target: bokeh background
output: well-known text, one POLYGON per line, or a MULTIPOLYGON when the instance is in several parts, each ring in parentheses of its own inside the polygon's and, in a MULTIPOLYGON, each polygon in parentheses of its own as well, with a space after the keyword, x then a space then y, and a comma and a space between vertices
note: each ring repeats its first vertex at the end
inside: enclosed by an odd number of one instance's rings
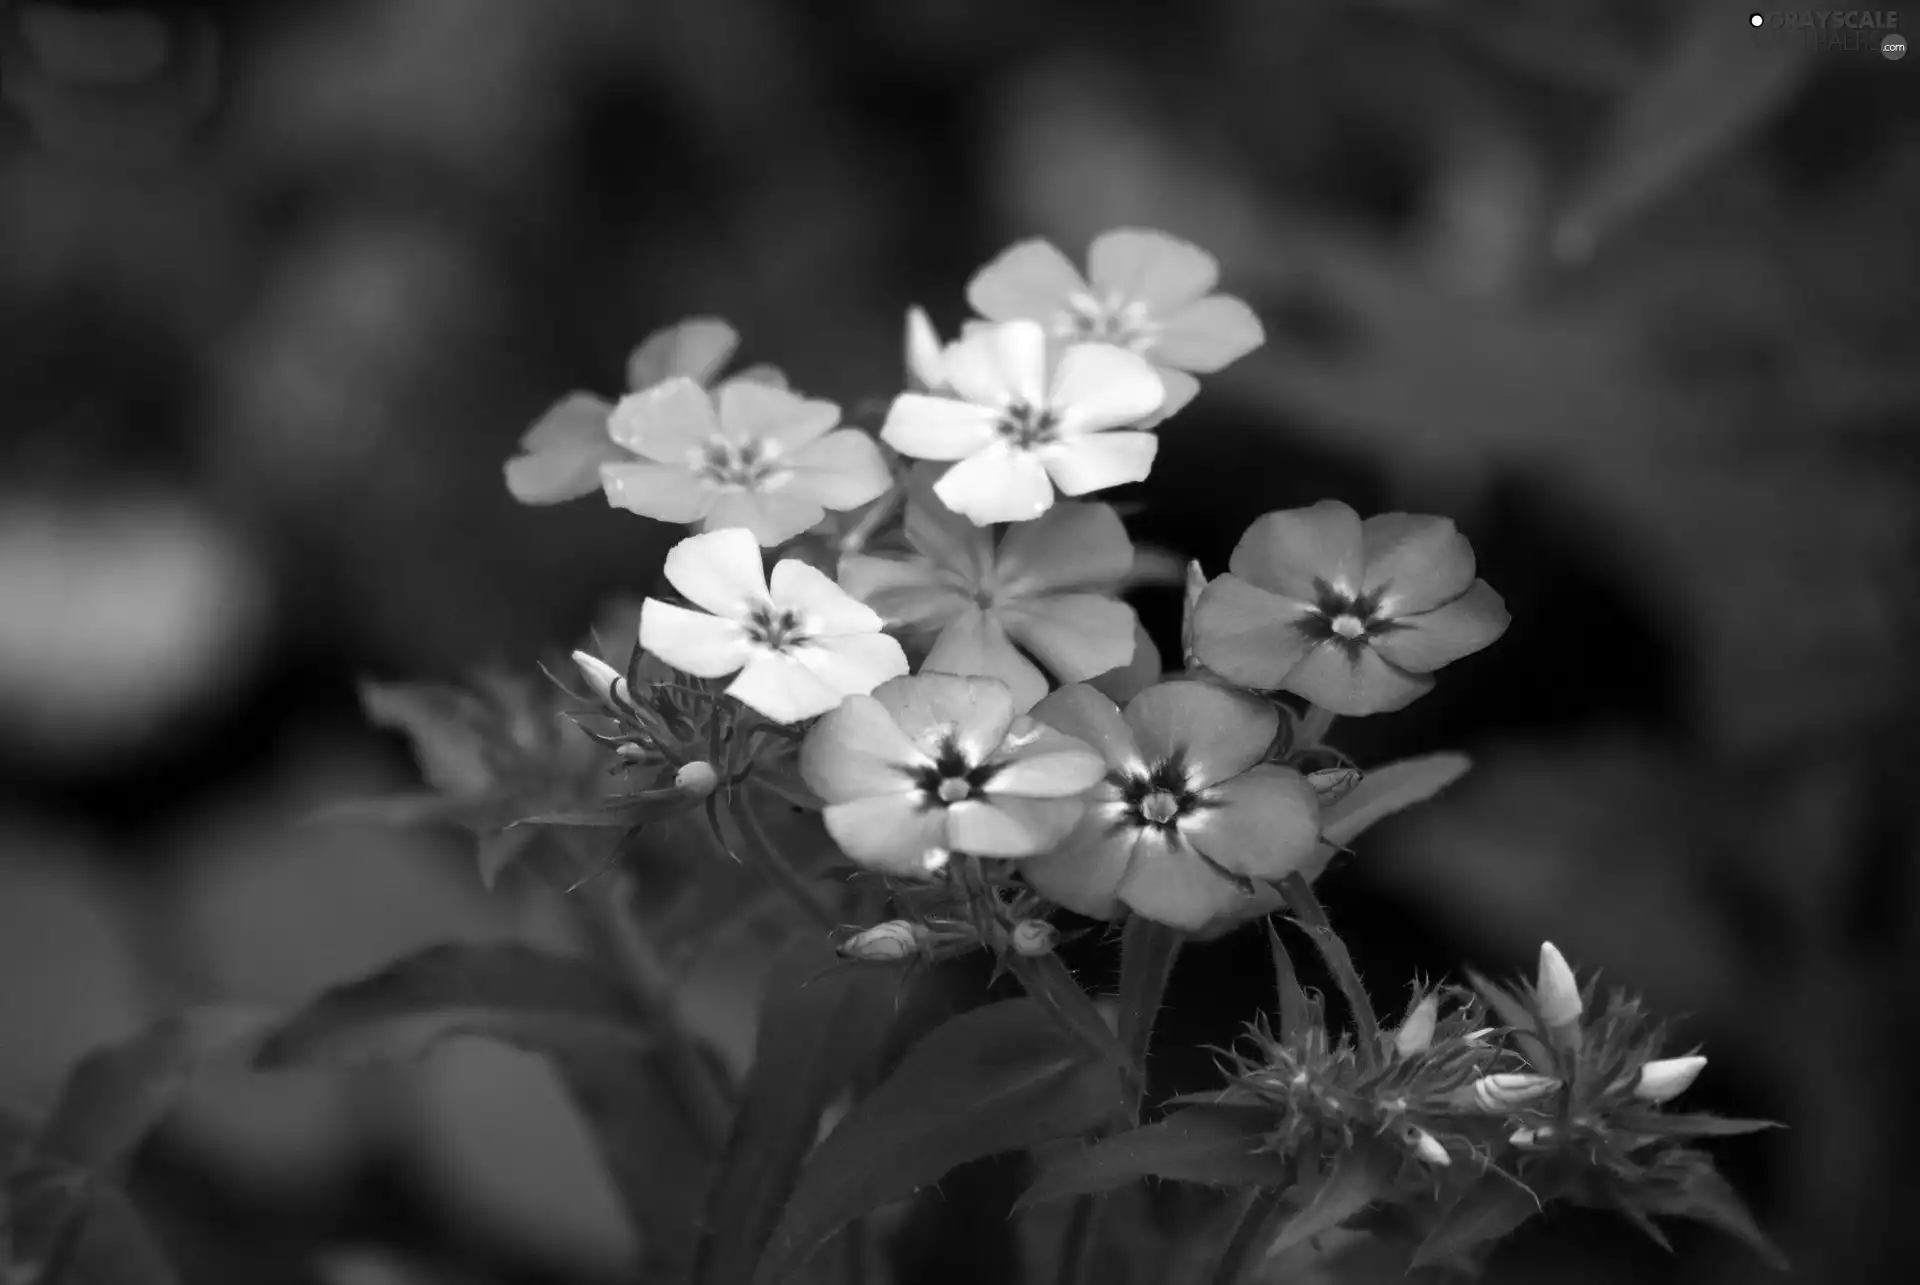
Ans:
MULTIPOLYGON (((1322 498, 1453 515, 1515 615, 1510 633, 1405 713, 1340 725, 1334 738, 1364 762, 1452 747, 1477 758, 1467 783, 1378 831, 1321 886, 1385 1007, 1411 973, 1519 969, 1542 938, 1650 997, 1713 1056, 1698 1105, 1788 1122, 1719 1153, 1808 1281, 1891 1280, 1920 1257, 1911 1028, 1920 998, 1920 809, 1911 703, 1920 453, 1920 65, 1752 32, 1745 8, 1710 0, 1189 0, 566 0, 150 4, 103 27, 39 4, 0 18, 0 1101, 43 1105, 75 1055, 182 1003, 284 1004, 429 941, 551 932, 510 897, 483 894, 458 835, 293 826, 318 802, 417 782, 404 746, 360 718, 357 677, 442 679, 574 640, 607 592, 649 588, 672 531, 599 504, 517 508, 500 475, 521 431, 567 390, 617 391, 625 352, 647 332, 694 312, 723 315, 806 390, 850 405, 898 390, 903 309, 918 301, 950 333, 967 276, 1012 239, 1043 233, 1074 253, 1111 225, 1157 226, 1209 247, 1271 335, 1168 427, 1134 532, 1219 569, 1250 518, 1322 498)), ((577 1122, 537 1063, 464 1044, 409 1073, 374 1079, 211 1077, 142 1158, 138 1189, 192 1282, 583 1282, 616 1279, 626 1236, 577 1122)), ((1491 1264, 1494 1282, 1749 1281, 1767 1273, 1729 1241, 1678 1228, 1671 1257, 1603 1218, 1535 1223, 1491 1264)), ((1264 992, 1259 938, 1232 938, 1191 956, 1174 983, 1169 1034, 1223 1042, 1264 992)), ((713 1035, 744 1056, 757 958, 723 950, 695 1004, 713 1035)), ((920 1280, 991 1279, 956 1243, 920 1280)), ((1178 611, 1168 591, 1139 601, 1169 655, 1178 611)))

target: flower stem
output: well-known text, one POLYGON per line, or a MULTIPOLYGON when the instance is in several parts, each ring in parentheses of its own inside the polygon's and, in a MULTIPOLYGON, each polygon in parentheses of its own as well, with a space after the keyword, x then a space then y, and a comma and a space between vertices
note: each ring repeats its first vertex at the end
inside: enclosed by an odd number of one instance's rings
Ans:
POLYGON ((1275 1188, 1256 1193, 1247 1204, 1239 1218, 1211 1278, 1211 1285, 1237 1285, 1272 1216, 1280 1206, 1284 1189, 1275 1188))
POLYGON ((860 553, 877 530, 896 512, 906 495, 905 484, 896 484, 871 507, 854 528, 839 541, 839 551, 842 556, 860 553))
POLYGON ((1333 929, 1324 909, 1306 879, 1296 872, 1286 876, 1277 886, 1297 922, 1312 938, 1339 985, 1358 1029, 1360 1055, 1364 1065, 1370 1068, 1377 1065, 1381 1053, 1378 1021, 1369 996, 1358 974, 1346 945, 1333 929))
POLYGON ((1097 1255, 1095 1251, 1105 1211, 1104 1199, 1099 1195, 1088 1193, 1075 1197, 1064 1234, 1058 1270, 1056 1274, 1057 1285, 1086 1285, 1091 1279, 1097 1255))
POLYGON ((1297 728, 1292 753, 1296 755, 1321 745, 1336 718, 1334 713, 1317 705, 1309 705, 1297 728))
MULTIPOLYGON (((740 806, 729 809, 756 862, 771 881, 811 918, 829 931, 838 926, 839 918, 833 906, 780 856, 749 804, 743 802, 740 806)), ((719 810, 714 800, 718 796, 709 796, 709 821, 724 846, 726 841, 720 827, 719 810)))

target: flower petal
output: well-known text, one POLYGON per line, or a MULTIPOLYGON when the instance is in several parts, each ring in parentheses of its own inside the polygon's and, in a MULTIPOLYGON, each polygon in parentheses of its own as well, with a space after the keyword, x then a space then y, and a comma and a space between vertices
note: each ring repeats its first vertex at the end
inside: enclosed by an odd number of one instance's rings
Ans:
POLYGON ((843 556, 838 567, 839 586, 877 612, 889 625, 920 629, 944 627, 970 605, 970 600, 938 575, 926 559, 851 554, 843 556))
POLYGON ((1143 626, 1135 621, 1134 657, 1126 664, 1090 679, 1089 684, 1116 702, 1128 701, 1163 678, 1165 669, 1163 657, 1143 626))
POLYGON ((1061 590, 1109 587, 1126 577, 1134 565, 1134 547, 1117 512, 1107 504, 1091 502, 1060 502, 1035 521, 1014 526, 1002 536, 995 557, 996 577, 1002 599, 1036 596, 1061 590))
POLYGON ((990 796, 1073 797, 1092 789, 1107 773, 1107 765, 1101 754, 1087 743, 1027 716, 1015 720, 1000 747, 986 760, 997 769, 984 787, 990 796))
POLYGON ((1170 366, 1158 365, 1155 369, 1166 391, 1166 396, 1160 407, 1137 426, 1143 430, 1155 428, 1189 404, 1198 394, 1200 387, 1198 379, 1185 371, 1170 366))
POLYGON ((855 428, 834 431, 796 450, 782 462, 791 473, 783 486, 784 493, 836 511, 850 510, 878 498, 892 485, 892 478, 873 438, 855 428))
POLYGON ((1079 343, 1068 347, 1060 357, 1046 403, 1056 414, 1063 437, 1140 423, 1160 408, 1166 397, 1165 386, 1150 361, 1125 349, 1105 343, 1079 343))
POLYGON ((1044 239, 1036 238, 1013 244, 973 277, 966 290, 967 303, 979 314, 996 322, 1025 318, 1051 325, 1058 314, 1067 310, 1070 296, 1087 292, 1087 284, 1074 264, 1060 251, 1044 239))
POLYGON ((1275 881, 1305 866, 1313 858, 1320 834, 1320 811, 1315 791, 1298 772, 1275 764, 1260 764, 1212 788, 1210 802, 1216 805, 1203 810, 1181 827, 1189 842, 1217 864, 1235 873, 1275 881))
POLYGON ((1343 647, 1324 642, 1314 648, 1279 683, 1283 689, 1302 696, 1337 715, 1354 717, 1397 710, 1410 703, 1434 685, 1431 678, 1406 672, 1385 661, 1374 646, 1362 647, 1352 658, 1343 647))
POLYGON ((882 633, 874 632, 816 639, 794 650, 796 659, 827 684, 843 694, 867 694, 883 682, 908 674, 909 666, 905 653, 898 641, 882 633))
POLYGON ((1230 911, 1243 899, 1236 885, 1212 869, 1185 842, 1169 842, 1159 830, 1146 830, 1136 841, 1129 869, 1118 890, 1119 899, 1141 916, 1191 933, 1230 911))
POLYGON ((1483 580, 1476 580, 1463 595, 1433 610, 1394 620, 1397 627, 1372 639, 1373 648, 1388 662, 1411 673, 1427 673, 1490 645, 1506 631, 1511 619, 1499 594, 1483 580))
POLYGON ((735 381, 758 384, 773 388, 786 389, 790 387, 788 379, 781 369, 769 363, 757 363, 741 370, 721 384, 735 381))
POLYGON ((1326 500, 1309 507, 1268 513, 1251 524, 1236 546, 1229 563, 1230 572, 1251 584, 1302 602, 1313 603, 1317 596, 1316 581, 1323 581, 1351 597, 1360 591, 1366 564, 1361 521, 1353 509, 1338 500, 1326 500))
POLYGON ((630 458, 629 453, 612 440, 608 428, 612 404, 591 394, 576 392, 553 404, 523 436, 520 443, 521 454, 507 461, 505 472, 508 489, 520 503, 543 505, 575 499, 591 493, 601 486, 600 465, 630 458))
POLYGON ((1155 315, 1168 316, 1210 292, 1218 280, 1218 265, 1213 256, 1189 242, 1160 231, 1128 228, 1112 230, 1095 239, 1089 252, 1089 275, 1096 294, 1103 300, 1116 295, 1126 302, 1144 302, 1155 315))
POLYGON ((719 423, 709 393, 689 377, 674 377, 644 390, 628 394, 615 405, 609 420, 609 432, 615 441, 638 455, 658 463, 686 466, 700 455, 707 443, 721 433, 719 423))
POLYGON ((906 367, 910 380, 924 390, 930 391, 944 386, 944 346, 925 311, 916 305, 908 310, 905 341, 906 367))
POLYGON ((1250 307, 1235 297, 1213 294, 1184 307, 1167 319, 1154 335, 1146 351, 1156 362, 1193 372, 1205 374, 1217 371, 1260 346, 1265 340, 1264 328, 1250 307))
POLYGON ((642 603, 639 637, 641 647, 676 669, 702 678, 719 678, 745 666, 752 652, 739 623, 649 598, 642 603))
POLYGON ((766 602, 769 596, 760 546, 750 531, 740 528, 724 528, 682 539, 668 553, 664 562, 664 576, 675 589, 696 605, 716 615, 742 621, 753 607, 766 602))
POLYGON ((770 719, 783 724, 795 723, 824 714, 837 707, 849 692, 828 681, 795 655, 761 650, 750 659, 740 673, 726 689, 726 693, 770 719))
POLYGON ((758 545, 769 548, 777 547, 812 528, 825 516, 822 507, 805 498, 784 493, 727 489, 714 491, 711 505, 703 521, 703 530, 713 532, 728 528, 740 528, 750 533, 758 545))
POLYGON ((674 376, 686 376, 702 384, 710 382, 738 347, 738 335, 725 320, 711 317, 690 317, 673 326, 654 332, 632 351, 627 362, 628 387, 638 392, 674 376))
POLYGON ((1389 618, 1426 612, 1463 594, 1474 581, 1476 564, 1471 546, 1447 517, 1391 513, 1368 518, 1362 525, 1365 567, 1362 592, 1384 591, 1379 610, 1389 618))
POLYGON ((943 370, 949 385, 969 402, 999 410, 1015 404, 1036 407, 1046 404, 1048 364, 1047 331, 1038 323, 1026 320, 1016 320, 984 328, 959 340, 944 353, 943 370))
POLYGON ((1132 659, 1138 617, 1133 608, 1110 596, 1084 593, 1029 598, 997 608, 994 613, 1016 643, 1036 657, 1060 682, 1083 682, 1126 664, 1132 659))
POLYGON ((775 607, 799 613, 806 634, 833 636, 878 633, 885 625, 878 613, 851 595, 818 569, 795 557, 776 563, 770 577, 770 597, 775 607))
POLYGON ((810 729, 800 749, 799 770, 808 786, 830 805, 864 797, 913 791, 915 786, 905 770, 925 764, 926 758, 882 703, 870 696, 851 695, 810 729))
POLYGON ((981 526, 997 523, 1029 521, 1042 515, 1054 503, 1054 484, 1050 477, 1052 461, 1044 465, 1034 452, 1016 448, 997 440, 978 453, 952 466, 935 485, 935 493, 948 508, 981 526))
POLYGON ((1254 585, 1229 572, 1216 578, 1205 587, 1192 614, 1193 650, 1198 663, 1232 682, 1259 689, 1273 689, 1305 657, 1314 643, 1297 627, 1310 613, 1302 604, 1254 585))
POLYGON ((1089 684, 1077 683, 1062 687, 1049 695, 1031 710, 1029 717, 1088 744, 1101 754, 1110 769, 1144 769, 1143 758, 1133 732, 1116 704, 1089 684))
POLYGON ((894 398, 880 435, 881 440, 901 453, 915 458, 946 461, 963 459, 981 452, 996 440, 1000 411, 955 398, 904 392, 894 398))
POLYGON ((1005 683, 990 678, 939 673, 924 673, 888 681, 871 694, 890 712, 902 732, 930 759, 945 739, 952 735, 970 762, 979 763, 999 747, 1016 715, 1012 693, 1005 683))
POLYGON ((908 472, 908 496, 903 526, 908 543, 941 570, 952 573, 968 586, 983 585, 995 558, 992 533, 950 509, 935 490, 942 471, 933 465, 918 464, 908 472))
POLYGON ((1026 882, 1044 897, 1076 913, 1099 919, 1113 919, 1118 909, 1117 890, 1127 874, 1138 832, 1117 819, 1111 801, 1094 801, 1073 832, 1054 849, 1028 857, 1019 868, 1026 882))
POLYGON ((682 466, 651 463, 612 463, 602 466, 599 475, 607 501, 612 506, 664 522, 689 523, 698 521, 710 511, 716 499, 716 492, 682 466))
POLYGON ((1153 685, 1130 701, 1123 713, 1147 762, 1159 762, 1178 757, 1186 763, 1192 787, 1201 789, 1240 774, 1265 756, 1279 729, 1279 715, 1267 701, 1214 684, 1188 680, 1174 680, 1153 685))
POLYGON ((914 792, 873 796, 830 805, 822 812, 827 830, 848 857, 861 864, 891 874, 922 877, 927 873, 926 856, 931 849, 947 847, 947 816, 944 808, 926 805, 920 793, 914 792))
POLYGON ((718 418, 724 434, 733 442, 770 441, 792 451, 825 435, 840 423, 840 406, 830 401, 803 398, 788 390, 752 382, 735 380, 721 386, 716 397, 718 418))
POLYGON ((921 672, 979 676, 1000 680, 1011 692, 1016 710, 1027 710, 1047 693, 1047 680, 1035 666, 1014 648, 1002 623, 976 606, 969 605, 943 630, 921 666, 921 672))
POLYGON ((992 795, 984 799, 970 799, 951 805, 947 811, 947 836, 950 849, 991 857, 1022 857, 1045 851, 1065 838, 1085 815, 1086 803, 1078 797, 1050 798, 992 795))
POLYGON ((1069 439, 1047 448, 1043 456, 1045 471, 1064 495, 1077 496, 1117 485, 1144 480, 1150 472, 1158 447, 1158 440, 1152 433, 1129 431, 1109 431, 1069 439))

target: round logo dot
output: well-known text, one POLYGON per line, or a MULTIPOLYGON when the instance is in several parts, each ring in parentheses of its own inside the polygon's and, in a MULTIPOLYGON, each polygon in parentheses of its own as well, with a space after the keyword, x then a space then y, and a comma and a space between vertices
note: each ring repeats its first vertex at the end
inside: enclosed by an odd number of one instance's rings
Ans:
POLYGON ((1884 57, 1890 60, 1900 60, 1906 52, 1906 42, 1900 34, 1891 34, 1884 38, 1881 48, 1884 57))
POLYGON ((1749 19, 1750 25, 1754 28, 1759 28, 1763 26, 1765 21, 1763 14, 1756 12, 1751 14, 1749 19))

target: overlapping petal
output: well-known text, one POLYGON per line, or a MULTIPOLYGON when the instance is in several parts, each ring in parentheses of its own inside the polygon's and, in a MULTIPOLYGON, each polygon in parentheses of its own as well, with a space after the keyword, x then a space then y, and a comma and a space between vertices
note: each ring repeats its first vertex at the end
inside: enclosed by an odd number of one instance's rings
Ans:
MULTIPOLYGON (((660 521, 688 524, 700 521, 713 510, 717 497, 711 489, 694 484, 685 467, 647 462, 604 463, 599 469, 598 478, 610 505, 660 521)), ((623 460, 632 459, 624 452, 620 452, 623 460)))
POLYGON ((630 458, 628 452, 613 442, 609 432, 610 403, 589 393, 573 393, 553 405, 521 438, 520 453, 505 464, 507 488, 520 503, 542 505, 558 503, 584 496, 600 487, 600 465, 630 458))
POLYGON ((944 628, 923 663, 921 672, 982 676, 1000 681, 1011 691, 1016 709, 1027 710, 1046 693, 1048 684, 1044 675, 1014 647, 1000 619, 976 606, 967 606, 944 628))
POLYGON ((1043 239, 1033 238, 1011 246, 974 276, 965 293, 969 305, 982 316, 996 322, 1024 319, 1049 322, 1066 307, 1071 296, 1087 293, 1088 285, 1076 267, 1059 249, 1043 239))
POLYGON ((1016 716, 1013 694, 1003 682, 988 678, 927 673, 891 680, 871 693, 888 711, 903 732, 927 756, 935 754, 942 740, 951 735, 971 761, 981 761, 1000 745, 1016 716))
POLYGON ((1273 764, 1259 764, 1219 784, 1212 792, 1210 803, 1183 831, 1190 842, 1216 864, 1234 873, 1266 880, 1277 880, 1307 865, 1315 855, 1320 829, 1320 809, 1315 791, 1296 770, 1273 764))
POLYGON ((1158 409, 1165 399, 1165 386, 1151 364, 1139 355, 1109 344, 1085 343, 1069 346, 1059 358, 1046 404, 1055 409, 1063 437, 1139 423, 1158 409))
POLYGON ((1305 605, 1254 585, 1230 572, 1210 581, 1200 595, 1192 616, 1193 650, 1198 663, 1227 680, 1260 689, 1274 689, 1304 660, 1315 644, 1299 627, 1311 615, 1305 605))
POLYGON ((1163 321, 1152 337, 1146 353, 1158 363, 1186 372, 1215 373, 1263 344, 1265 339, 1264 328, 1250 307, 1239 299, 1224 295, 1213 295, 1188 304, 1163 321))
POLYGON ((1109 431, 1068 439, 1049 448, 1043 457, 1046 474, 1064 495, 1077 496, 1145 479, 1149 474, 1157 452, 1158 440, 1152 433, 1129 431, 1109 431))
POLYGON ((1190 933, 1230 912, 1241 900, 1241 895, 1234 883, 1211 868, 1186 842, 1158 831, 1144 831, 1137 838, 1128 871, 1119 888, 1119 898, 1135 913, 1190 933))
POLYGON ((1505 633, 1511 618, 1499 594, 1483 580, 1476 580, 1464 594, 1429 611, 1396 619, 1391 630, 1373 639, 1373 649, 1395 666, 1415 674, 1425 674, 1490 645, 1505 633))
POLYGON ((1405 707, 1432 687, 1434 680, 1426 675, 1410 673, 1386 661, 1373 646, 1364 646, 1353 652, 1331 643, 1324 643, 1310 650, 1302 661, 1284 676, 1278 685, 1340 716, 1355 716, 1394 711, 1405 707))
POLYGON ((1018 449, 997 438, 973 455, 956 463, 935 485, 935 492, 946 506, 979 525, 1030 521, 1044 513, 1054 502, 1053 458, 1044 461, 1035 452, 1018 449))
POLYGON ((1017 794, 993 793, 984 798, 956 803, 947 810, 947 848, 982 856, 1008 858, 1027 857, 1055 846, 1072 831, 1085 813, 1085 802, 1075 797, 1057 798, 1025 797, 1017 794))
POLYGON ((846 855, 857 862, 898 876, 925 875, 928 851, 947 847, 945 809, 926 806, 917 792, 899 792, 855 798, 827 806, 822 813, 827 830, 846 855))
POLYGON ((1123 715, 1143 756, 1151 762, 1179 758, 1187 766, 1190 788, 1205 788, 1241 774, 1263 758, 1278 732, 1279 715, 1267 701, 1217 685, 1189 680, 1173 680, 1150 687, 1128 703, 1123 715))
POLYGON ((953 397, 904 392, 893 400, 880 439, 901 453, 919 459, 944 461, 963 460, 994 443, 1003 410, 953 397))
POLYGON ((696 605, 716 615, 736 620, 744 617, 753 606, 767 600, 769 595, 760 545, 747 530, 727 528, 692 536, 678 542, 667 554, 664 564, 664 577, 681 594, 696 605))
POLYGON ((949 385, 967 401, 996 409, 1019 405, 1038 407, 1048 402, 1049 352, 1045 328, 1033 321, 1017 320, 983 329, 954 343, 943 356, 943 372, 949 385))
POLYGON ((800 397, 790 391, 750 382, 733 381, 721 386, 716 395, 718 421, 725 437, 739 443, 758 441, 774 443, 785 450, 796 450, 822 437, 840 423, 840 407, 833 402, 800 397))
POLYGON ((651 334, 630 353, 626 368, 628 388, 641 391, 673 376, 686 376, 704 384, 711 382, 737 349, 739 341, 738 333, 726 321, 713 317, 692 317, 651 334))
POLYGON ((616 443, 655 463, 685 465, 700 452, 708 441, 721 434, 720 423, 709 392, 693 379, 684 376, 676 376, 637 392, 628 394, 615 405, 609 421, 609 430, 616 443))
POLYGON ((1102 298, 1114 297, 1143 303, 1156 314, 1169 315, 1207 295, 1218 281, 1218 263, 1211 254, 1184 240, 1153 229, 1124 228, 1106 232, 1094 240, 1089 251, 1088 275, 1095 294, 1102 298))
POLYGON ((1001 538, 995 559, 998 585, 1008 595, 1025 596, 1117 583, 1133 569, 1134 547, 1117 512, 1106 503, 1058 503, 1040 518, 1011 528, 1001 538))
POLYGON ((1043 595, 1011 601, 994 613, 1012 639, 1035 656, 1063 682, 1083 682, 1126 664, 1132 658, 1137 617, 1133 609, 1111 596, 1089 593, 1043 595))
POLYGON ((1396 617, 1429 611, 1460 596, 1474 583, 1476 564, 1471 546, 1449 518, 1433 516, 1392 513, 1368 518, 1362 525, 1365 570, 1361 590, 1366 593, 1382 592, 1381 609, 1388 616, 1396 617))
POLYGON ((892 712, 875 696, 851 695, 815 724, 801 745, 799 765, 803 779, 816 794, 830 804, 882 794, 911 792, 913 788, 907 769, 924 765, 928 760, 921 747, 904 731, 892 712))
POLYGON ((776 652, 761 650, 753 654, 726 690, 727 694, 776 722, 794 723, 826 713, 836 707, 847 694, 845 689, 822 676, 803 653, 776 652))
POLYGON ((781 461, 789 471, 782 494, 837 511, 851 510, 879 498, 892 485, 892 478, 873 438, 856 429, 840 429, 801 446, 781 461))
POLYGON ((718 678, 737 671, 753 655, 743 629, 734 620, 684 608, 650 598, 642 604, 639 637, 641 647, 680 671, 702 678, 718 678))
POLYGON ((1229 571, 1255 586, 1307 603, 1316 600, 1318 580, 1350 594, 1360 591, 1366 564, 1362 523, 1353 508, 1337 500, 1325 500, 1310 507, 1266 514, 1250 525, 1230 557, 1229 571))

